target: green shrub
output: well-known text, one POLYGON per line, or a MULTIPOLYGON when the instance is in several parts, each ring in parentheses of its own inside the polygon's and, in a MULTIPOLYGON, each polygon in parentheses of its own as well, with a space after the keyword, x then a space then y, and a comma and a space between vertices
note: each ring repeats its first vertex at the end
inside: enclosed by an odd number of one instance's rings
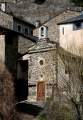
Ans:
POLYGON ((38 120, 47 120, 46 116, 47 115, 43 112, 42 111, 38 117, 38 120))
POLYGON ((52 103, 52 100, 49 104, 47 103, 45 107, 44 111, 42 111, 38 117, 38 120, 76 120, 74 113, 71 107, 70 106, 70 105, 61 104, 58 102, 53 103, 55 102, 52 103))
POLYGON ((83 0, 70 0, 70 2, 71 2, 78 6, 83 6, 83 0))
POLYGON ((73 112, 68 106, 64 106, 64 104, 61 108, 60 113, 61 111, 61 115, 63 119, 64 120, 75 120, 75 117, 73 112))

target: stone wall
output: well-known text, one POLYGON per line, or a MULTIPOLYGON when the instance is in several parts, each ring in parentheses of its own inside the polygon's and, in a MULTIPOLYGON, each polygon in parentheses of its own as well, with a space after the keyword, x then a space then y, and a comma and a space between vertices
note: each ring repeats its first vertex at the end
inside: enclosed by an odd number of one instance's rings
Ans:
POLYGON ((32 46, 34 43, 30 40, 26 38, 19 35, 18 38, 18 53, 23 54, 27 52, 28 52, 28 48, 32 46))
POLYGON ((31 78, 29 78, 29 82, 32 82, 30 81, 35 82, 40 80, 44 80, 48 82, 48 81, 52 81, 54 78, 54 73, 55 75, 54 70, 55 70, 54 63, 53 58, 54 60, 55 52, 53 51, 46 51, 48 52, 38 53, 34 53, 30 56, 29 65, 29 76, 31 73, 31 78), (40 61, 41 63, 41 59, 43 63, 42 64, 44 65, 41 65, 40 61))
POLYGON ((12 16, 5 13, 1 11, 0 12, 0 26, 5 27, 5 28, 13 30, 13 17, 12 16))
POLYGON ((52 95, 52 84, 53 82, 56 78, 56 66, 55 62, 56 50, 48 50, 50 51, 35 53, 31 54, 28 62, 29 64, 28 77, 28 81, 29 85, 36 85, 35 87, 29 87, 29 93, 30 91, 29 97, 28 99, 32 100, 36 100, 37 95, 37 83, 40 81, 45 81, 46 86, 45 87, 45 91, 46 89, 45 93, 45 97, 48 97, 52 95))

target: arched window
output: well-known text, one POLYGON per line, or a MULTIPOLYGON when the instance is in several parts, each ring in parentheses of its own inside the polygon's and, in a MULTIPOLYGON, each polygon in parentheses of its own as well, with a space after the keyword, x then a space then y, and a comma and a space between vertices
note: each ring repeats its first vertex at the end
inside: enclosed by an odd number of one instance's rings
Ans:
POLYGON ((33 35, 33 31, 31 29, 31 35, 33 35))
POLYGON ((39 61, 40 65, 43 65, 43 60, 41 60, 39 61))
POLYGON ((62 29, 62 33, 64 36, 64 26, 62 29))
POLYGON ((39 29, 39 39, 46 38, 47 38, 48 32, 48 28, 45 26, 41 26, 39 29))
POLYGON ((44 36, 44 28, 42 26, 41 31, 41 36, 44 36))

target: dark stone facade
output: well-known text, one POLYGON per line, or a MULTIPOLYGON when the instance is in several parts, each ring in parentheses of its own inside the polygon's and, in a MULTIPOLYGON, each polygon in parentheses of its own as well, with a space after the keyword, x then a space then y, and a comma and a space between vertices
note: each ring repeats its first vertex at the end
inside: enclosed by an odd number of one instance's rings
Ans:
POLYGON ((17 34, 15 34, 11 32, 9 34, 8 32, 5 36, 5 64, 7 68, 12 74, 13 76, 14 74, 14 78, 16 76, 17 72, 17 66, 18 52, 18 38, 17 34))
MULTIPOLYGON (((50 43, 50 41, 49 40, 45 38, 46 39, 43 39, 39 40, 39 42, 33 46, 28 49, 28 53, 27 54, 23 56, 23 60, 25 61, 26 59, 28 63, 28 90, 29 91, 28 98, 29 101, 37 101, 38 95, 38 84, 44 82, 45 84, 45 92, 44 90, 45 94, 44 92, 45 97, 44 100, 45 100, 52 95, 52 86, 53 82, 56 78, 56 56, 57 58, 56 53, 56 44, 50 43)), ((41 92, 43 95, 42 91, 41 92)))

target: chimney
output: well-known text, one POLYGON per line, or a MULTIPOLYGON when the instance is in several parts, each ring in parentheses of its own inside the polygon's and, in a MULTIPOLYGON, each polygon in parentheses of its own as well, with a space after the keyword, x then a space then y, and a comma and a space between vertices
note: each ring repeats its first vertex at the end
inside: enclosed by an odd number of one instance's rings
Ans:
POLYGON ((36 20, 35 24, 36 28, 40 26, 41 24, 40 20, 36 20))
POLYGON ((0 10, 4 12, 6 12, 6 2, 1 2, 0 5, 0 10))

